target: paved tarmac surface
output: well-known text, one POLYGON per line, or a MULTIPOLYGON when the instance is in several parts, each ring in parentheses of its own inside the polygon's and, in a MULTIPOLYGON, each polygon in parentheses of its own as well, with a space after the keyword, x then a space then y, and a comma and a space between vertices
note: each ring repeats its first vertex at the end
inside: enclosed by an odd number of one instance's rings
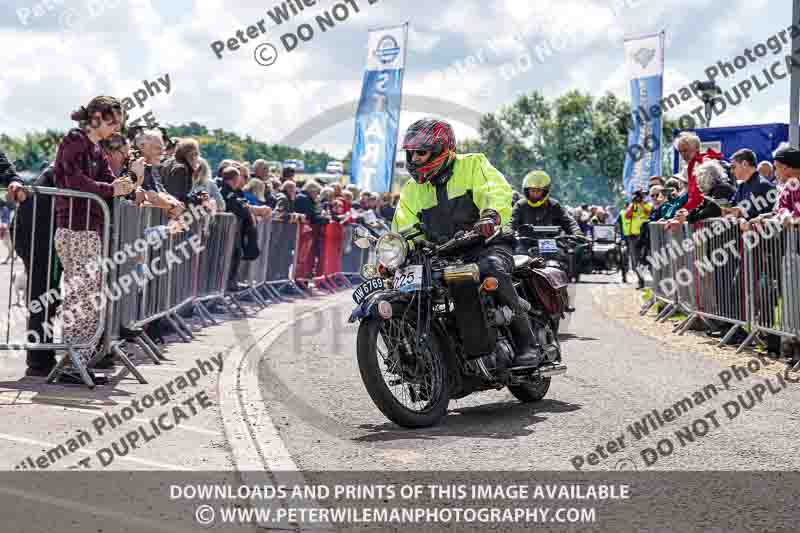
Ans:
MULTIPOLYGON (((244 319, 234 319, 196 331, 193 343, 171 342, 166 351, 169 360, 159 367, 140 357, 136 360, 149 383, 141 385, 128 374, 92 392, 81 386, 48 386, 40 379, 24 378, 24 353, 4 352, 0 358, 0 409, 4 423, 0 433, 3 469, 10 470, 43 460, 47 471, 103 473, 37 483, 8 474, 0 489, 3 515, 12 523, 22 523, 42 508, 42 521, 19 531, 194 531, 196 501, 170 500, 169 483, 202 482, 268 484, 287 482, 334 483, 351 474, 352 481, 408 479, 450 482, 499 473, 501 481, 517 470, 522 480, 537 470, 537 481, 593 480, 600 482, 634 469, 651 478, 637 487, 639 498, 651 503, 645 516, 638 505, 613 512, 601 503, 597 511, 606 511, 592 530, 676 530, 677 522, 668 482, 688 489, 680 495, 681 532, 719 527, 720 510, 705 522, 687 510, 704 501, 709 488, 696 477, 681 478, 680 471, 798 470, 795 454, 797 384, 782 385, 783 366, 774 362, 756 374, 736 378, 727 363, 686 350, 673 350, 665 339, 647 337, 602 314, 607 299, 620 293, 607 277, 591 277, 576 287, 577 313, 563 326, 561 339, 568 375, 556 377, 546 398, 538 403, 522 404, 504 390, 476 394, 451 403, 448 417, 436 428, 405 430, 386 420, 367 396, 356 365, 355 342, 357 326, 345 323, 353 305, 349 291, 288 304, 275 304, 244 319), (153 439, 125 451, 124 438, 163 414, 174 419, 176 405, 188 416, 153 439), (112 428, 108 419, 172 384, 169 403, 152 405, 112 428), (48 458, 54 448, 78 436, 82 430, 92 438, 70 453, 48 458), (748 391, 757 402, 730 421, 725 411, 740 393, 749 407, 748 391), (659 444, 675 448, 647 466, 641 451, 659 444), (640 435, 632 425, 650 414, 650 435, 640 435), (713 383, 718 391, 700 402, 697 393, 713 383), (178 380, 191 374, 197 379, 194 385, 179 387, 178 380), (100 476, 134 472, 118 481, 100 476), (102 417, 108 421, 101 435, 96 427, 102 417), (730 378, 726 389, 720 374, 727 372, 730 378), (148 472, 145 479, 132 477, 135 472, 148 472)), ((774 529, 779 508, 757 518, 732 516, 724 531, 735 530, 747 519, 756 530, 774 529)), ((750 481, 725 479, 719 485, 742 494, 750 481)), ((296 530, 298 524, 285 521, 260 525, 263 530, 296 530)), ((496 523, 478 529, 506 531, 509 525, 496 523)), ((249 527, 216 524, 222 530, 253 530, 249 527)), ((573 524, 564 530, 586 530, 586 524, 573 524)), ((652 462, 655 451, 643 453, 652 462)), ((255 508, 271 508, 263 502, 255 508)))
POLYGON ((651 469, 680 470, 732 470, 797 469, 800 464, 795 452, 797 409, 800 384, 781 385, 776 375, 783 374, 783 365, 774 362, 766 371, 738 379, 727 365, 690 353, 673 352, 662 340, 645 337, 601 315, 596 306, 605 296, 606 277, 591 277, 577 287, 577 312, 560 334, 568 374, 554 378, 544 401, 523 405, 505 390, 479 393, 451 403, 448 417, 436 428, 405 430, 388 421, 373 405, 361 381, 355 354, 356 327, 345 323, 351 307, 348 294, 339 296, 341 304, 281 337, 261 358, 260 376, 263 395, 282 438, 299 466, 306 470, 572 470, 579 463, 582 470, 651 469), (722 406, 742 393, 746 406, 751 406, 747 391, 758 384, 762 399, 730 420, 722 406), (648 467, 640 454, 668 437, 675 450, 648 467), (652 421, 658 428, 639 438, 628 427, 654 410, 662 416, 652 421), (693 394, 711 384, 716 385, 716 395, 710 388, 701 399, 693 394), (732 374, 726 389, 719 374, 726 371, 732 374), (677 413, 672 421, 664 420, 665 408, 677 413), (689 426, 695 442, 689 441, 684 427, 689 426), (595 449, 602 446, 604 458, 595 449))

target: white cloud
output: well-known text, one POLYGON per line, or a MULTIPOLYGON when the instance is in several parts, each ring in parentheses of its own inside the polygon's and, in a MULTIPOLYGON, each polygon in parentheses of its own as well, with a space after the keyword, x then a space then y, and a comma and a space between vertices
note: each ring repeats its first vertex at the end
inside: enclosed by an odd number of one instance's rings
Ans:
MULTIPOLYGON (((197 121, 274 143, 325 110, 358 99, 365 61, 367 28, 410 21, 410 43, 404 93, 442 98, 485 113, 513 100, 515 94, 538 89, 551 99, 573 88, 599 96, 608 90, 627 100, 628 84, 623 63, 622 36, 667 29, 665 90, 666 94, 703 75, 704 69, 718 59, 732 57, 790 23, 791 3, 787 0, 735 0, 724 5, 708 0, 670 0, 651 4, 642 0, 548 0, 526 1, 440 0, 434 3, 380 1, 371 6, 358 0, 361 11, 288 54, 282 48, 279 36, 336 4, 338 0, 321 0, 295 20, 275 27, 266 12, 279 2, 205 0, 109 0, 108 8, 93 18, 81 13, 86 29, 64 45, 60 39, 57 13, 21 25, 14 14, 16 7, 27 7, 30 0, 13 0, 8 20, 0 20, 0 46, 6 51, 0 76, 0 132, 14 134, 37 129, 70 127, 69 112, 97 94, 130 95, 146 81, 169 72, 173 91, 151 97, 133 116, 151 109, 162 122, 179 123, 197 121), (275 65, 261 68, 252 58, 256 42, 242 43, 237 51, 225 50, 220 61, 209 48, 212 41, 225 41, 264 18, 269 30, 254 41, 274 43, 281 53, 275 65), (504 76, 526 48, 533 58, 529 69, 504 76), (536 46, 552 45, 553 55, 536 56, 536 46)), ((713 124, 787 121, 788 82, 753 97, 748 103, 713 124)), ((343 156, 353 139, 351 118, 334 127, 318 132, 303 148, 331 148, 343 156)), ((403 127, 431 109, 401 114, 403 127)), ((458 137, 475 135, 469 126, 456 123, 458 137)), ((686 113, 700 103, 692 101, 679 110, 686 113)))

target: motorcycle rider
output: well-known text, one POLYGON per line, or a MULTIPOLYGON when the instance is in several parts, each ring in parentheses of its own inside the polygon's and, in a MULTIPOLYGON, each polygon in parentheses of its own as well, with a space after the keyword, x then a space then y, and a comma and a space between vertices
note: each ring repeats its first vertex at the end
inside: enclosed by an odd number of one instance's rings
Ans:
POLYGON ((559 226, 568 235, 583 235, 577 222, 558 201, 550 197, 551 179, 547 173, 541 170, 533 170, 526 175, 522 185, 524 197, 515 204, 512 213, 511 222, 512 228, 516 231, 521 225, 550 226, 559 226))
MULTIPOLYGON (((458 232, 474 229, 486 237, 492 236, 498 227, 509 222, 511 209, 512 188, 502 174, 494 168, 484 154, 456 154, 455 132, 448 122, 432 118, 422 118, 408 127, 401 149, 406 151, 407 170, 412 177, 402 188, 399 203, 392 224, 392 230, 396 232, 407 229, 421 220, 426 239, 440 244, 450 239, 458 232)), ((468 252, 464 259, 478 264, 482 280, 488 277, 495 277, 499 283, 495 294, 500 304, 509 307, 515 315, 509 327, 514 338, 515 354, 511 367, 538 366, 542 359, 528 318, 526 302, 519 297, 513 285, 512 274, 514 267, 512 245, 507 238, 497 238, 490 244, 468 252)))

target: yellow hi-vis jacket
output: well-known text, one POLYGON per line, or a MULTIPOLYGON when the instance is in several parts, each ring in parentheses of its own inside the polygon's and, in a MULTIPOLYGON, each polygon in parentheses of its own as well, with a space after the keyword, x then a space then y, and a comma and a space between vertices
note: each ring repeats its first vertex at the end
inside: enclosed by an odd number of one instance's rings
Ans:
POLYGON ((500 216, 502 225, 510 222, 512 201, 512 188, 503 175, 488 160, 484 154, 457 154, 452 175, 443 186, 430 183, 420 184, 412 178, 402 188, 399 203, 392 222, 392 231, 404 231, 418 222, 419 213, 427 231, 426 237, 436 243, 449 239, 459 230, 470 230, 479 219, 482 212, 487 209, 495 210, 500 216))
POLYGON ((652 205, 648 203, 642 203, 640 208, 637 204, 631 204, 622 215, 622 228, 624 236, 636 236, 640 235, 641 226, 646 221, 647 221, 652 210, 652 205))

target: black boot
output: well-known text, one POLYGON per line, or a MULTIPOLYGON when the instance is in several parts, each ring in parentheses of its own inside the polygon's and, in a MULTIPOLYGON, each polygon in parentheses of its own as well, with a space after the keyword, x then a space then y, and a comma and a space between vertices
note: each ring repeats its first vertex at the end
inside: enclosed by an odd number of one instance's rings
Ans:
POLYGON ((515 356, 511 365, 513 367, 535 367, 542 363, 542 356, 535 339, 529 320, 526 316, 516 316, 509 326, 516 347, 515 356))

